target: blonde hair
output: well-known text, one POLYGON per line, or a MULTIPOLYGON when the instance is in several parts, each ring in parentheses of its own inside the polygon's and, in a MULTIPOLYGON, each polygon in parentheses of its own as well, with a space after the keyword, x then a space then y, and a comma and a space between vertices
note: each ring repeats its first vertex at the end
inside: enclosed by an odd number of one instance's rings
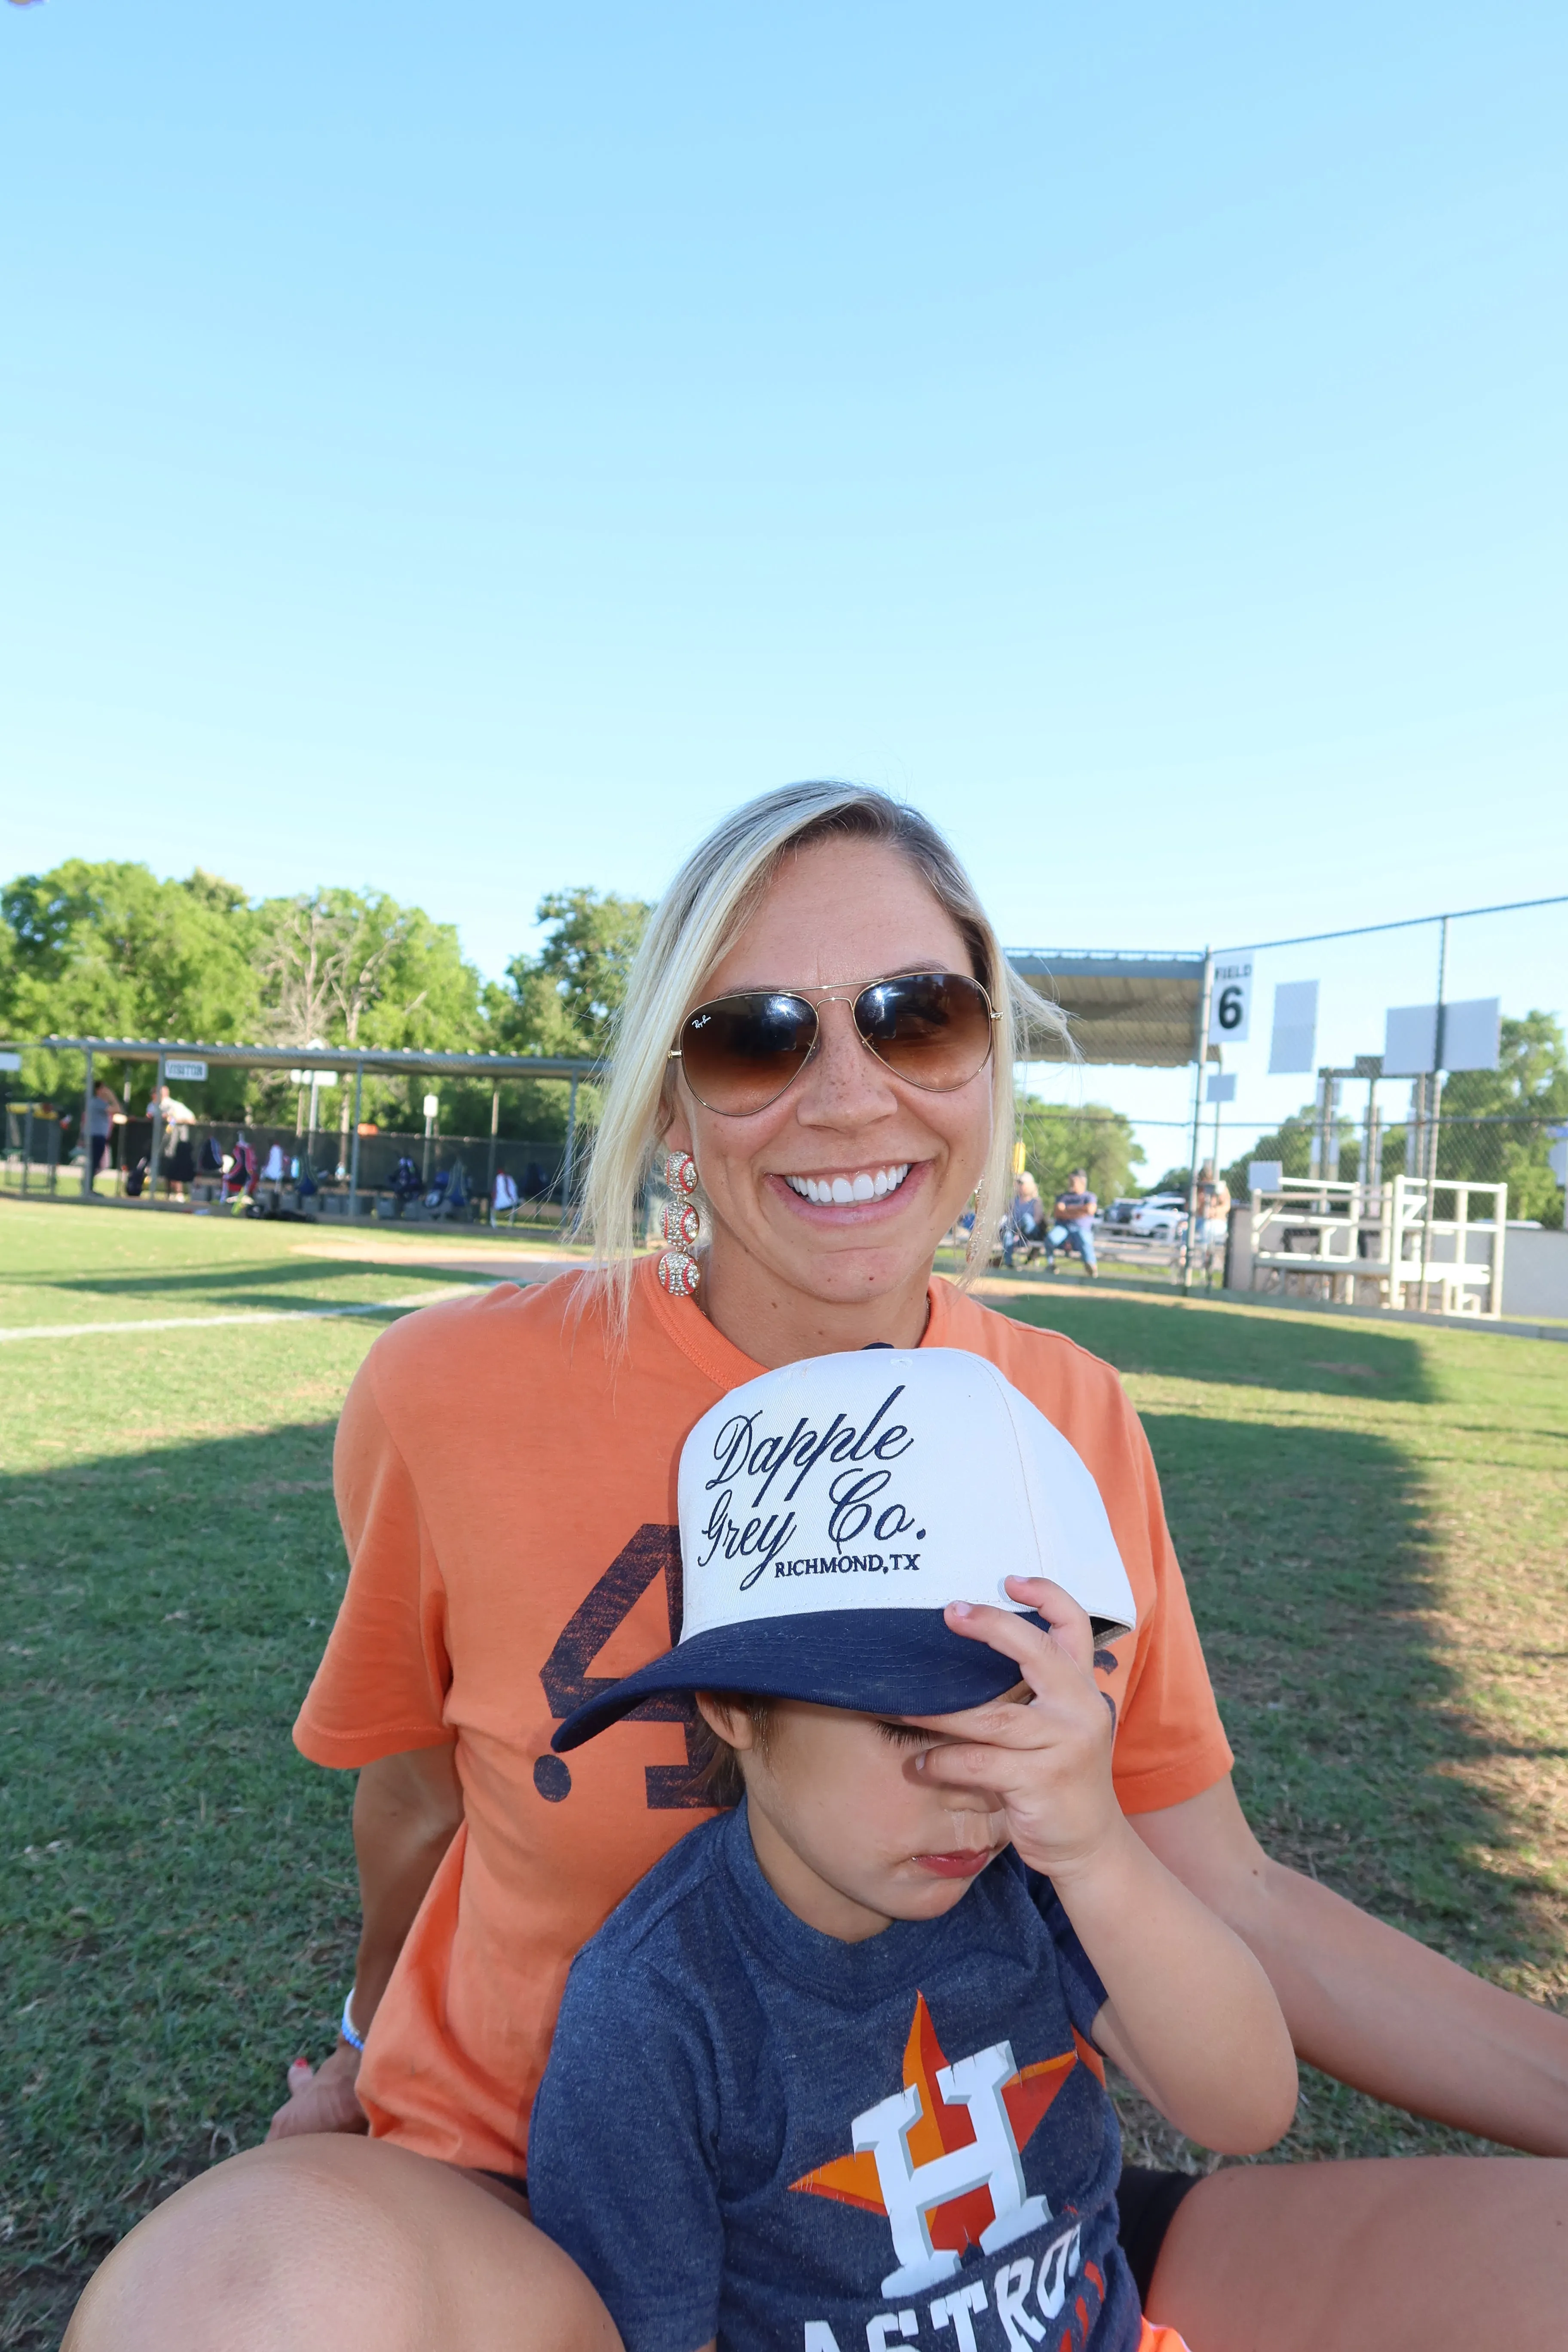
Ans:
POLYGON ((1022 1038, 1071 1053, 1065 1017, 1012 971, 967 874, 941 834, 925 817, 878 790, 845 783, 809 781, 786 786, 749 802, 725 818, 687 858, 660 900, 639 947, 610 1040, 611 1064, 582 1195, 581 1219, 592 1236, 595 1265, 616 1335, 626 1333, 637 1247, 637 1214, 658 1149, 671 1119, 669 1054, 685 1016, 700 1000, 707 979, 746 926, 787 852, 838 837, 885 844, 915 866, 964 939, 973 975, 986 989, 996 1014, 992 1065, 992 1132, 962 1280, 968 1282, 984 1265, 1010 1192, 1013 1144, 1013 1067, 1022 1038))

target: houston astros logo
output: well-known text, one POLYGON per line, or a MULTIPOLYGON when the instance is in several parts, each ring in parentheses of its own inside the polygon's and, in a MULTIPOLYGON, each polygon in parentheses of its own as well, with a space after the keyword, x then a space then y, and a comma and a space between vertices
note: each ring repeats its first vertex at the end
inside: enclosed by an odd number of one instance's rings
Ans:
POLYGON ((903 2060, 903 2088, 852 2121, 853 2154, 837 2158, 791 2184, 792 2189, 887 2215, 899 2265, 881 2282, 884 2295, 918 2293, 953 2275, 972 2243, 989 2255, 1052 2220, 1046 2198, 1026 2192, 1020 2155, 1081 2054, 1100 2074, 1099 2056, 1075 2033, 1076 2051, 1018 2070, 1007 2040, 948 2064, 922 1995, 919 1995, 903 2060))

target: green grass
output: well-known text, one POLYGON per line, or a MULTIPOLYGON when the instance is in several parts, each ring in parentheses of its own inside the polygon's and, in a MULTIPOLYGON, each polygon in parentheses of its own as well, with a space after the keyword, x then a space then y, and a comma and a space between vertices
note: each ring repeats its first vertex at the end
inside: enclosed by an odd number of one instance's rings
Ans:
MULTIPOLYGON (((1568 1351, 1553 1344, 1221 1305, 1152 1301, 1100 1291, 1006 1302, 1024 1319, 1061 1329, 1116 1364, 1148 1431, 1230 1739, 1243 1804, 1268 1849, 1468 1967, 1536 2000, 1568 2003, 1568 1745, 1564 1745, 1563 1667, 1568 1656, 1568 1351)), ((1308 2074, 1297 2125, 1280 2156, 1432 2153, 1479 2145, 1308 2074)), ((1141 2146, 1189 2165, 1203 2160, 1131 2099, 1125 2116, 1141 2146)))
MULTIPOLYGON (((0 1203, 0 1329, 353 1306, 353 1317, 0 1341, 0 1580, 5 1679, 0 1716, 7 2029, 0 2053, 1 2347, 52 2346, 83 2274, 142 2210, 214 2158, 260 2136, 291 2054, 327 2047, 351 1960, 355 1910, 347 1780, 304 1765, 287 1733, 331 1620, 344 1573, 329 1486, 332 1423, 348 1382, 390 1306, 483 1274, 310 1255, 331 1236, 288 1226, 0 1203)), ((1118 1365, 1150 1431, 1251 1815, 1272 1849, 1502 1983, 1560 2002, 1567 1992, 1568 1811, 1561 1686, 1568 1620, 1562 1540, 1568 1468, 1568 1349, 1542 1343, 1204 1304, 1062 1283, 1010 1308, 1068 1331, 1118 1365)), ((1292 2147, 1317 2154, 1439 2149, 1460 2141, 1311 2077, 1292 2147)), ((1128 2103, 1133 2149, 1171 2151, 1163 2126, 1128 2103)), ((441 1233, 436 1243, 493 1257, 482 1234, 441 1233)), ((433 1237, 381 1235, 405 1260, 433 1237)))

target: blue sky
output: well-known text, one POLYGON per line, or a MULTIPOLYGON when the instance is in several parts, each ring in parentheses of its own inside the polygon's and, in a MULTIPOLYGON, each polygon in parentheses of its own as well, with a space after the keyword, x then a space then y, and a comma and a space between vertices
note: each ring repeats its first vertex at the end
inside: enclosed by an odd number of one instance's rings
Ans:
MULTIPOLYGON (((541 7, 479 0, 460 12, 348 0, 306 12, 51 0, 0 11, 0 379, 5 394, 0 700, 6 873, 79 854, 217 869, 260 891, 368 881, 452 920, 488 971, 527 940, 541 892, 575 882, 652 894, 696 833, 733 801, 792 775, 848 773, 907 793, 948 827, 1014 943, 1142 948, 1253 939, 1568 888, 1563 415, 1568 406, 1568 20, 1559 9, 995 6, 541 7)), ((1562 1003, 1564 930, 1497 935, 1504 1001, 1562 1003)), ((1173 1081, 1114 1081, 1151 1111, 1173 1081)))

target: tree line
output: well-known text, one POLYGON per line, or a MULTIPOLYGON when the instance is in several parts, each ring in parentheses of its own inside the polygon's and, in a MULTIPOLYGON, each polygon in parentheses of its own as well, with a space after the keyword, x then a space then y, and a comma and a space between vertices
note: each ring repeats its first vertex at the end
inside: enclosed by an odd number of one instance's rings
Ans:
MULTIPOLYGON (((183 879, 160 879, 144 864, 70 859, 46 873, 19 876, 0 890, 0 1034, 24 1046, 22 1072, 8 1082, 13 1099, 68 1100, 81 1085, 81 1058, 27 1043, 51 1034, 293 1046, 412 1048, 595 1057, 603 1051, 650 907, 583 887, 545 895, 535 912, 544 934, 540 949, 512 957, 502 982, 489 982, 462 956, 457 929, 378 891, 330 888, 265 899, 199 868, 183 879)), ((214 1120, 293 1120, 295 1094, 285 1075, 215 1067, 194 1106, 214 1120)), ((532 1081, 503 1089, 501 1132, 557 1137, 565 1121, 565 1085, 532 1081)), ((362 1115, 386 1127, 417 1129, 427 1079, 366 1077, 362 1115)), ((489 1126, 489 1087, 442 1082, 442 1126, 449 1131, 484 1132, 489 1126)), ((99 1071, 138 1112, 153 1089, 154 1065, 100 1065, 99 1071)), ((330 1121, 350 1115, 347 1088, 330 1121)))

